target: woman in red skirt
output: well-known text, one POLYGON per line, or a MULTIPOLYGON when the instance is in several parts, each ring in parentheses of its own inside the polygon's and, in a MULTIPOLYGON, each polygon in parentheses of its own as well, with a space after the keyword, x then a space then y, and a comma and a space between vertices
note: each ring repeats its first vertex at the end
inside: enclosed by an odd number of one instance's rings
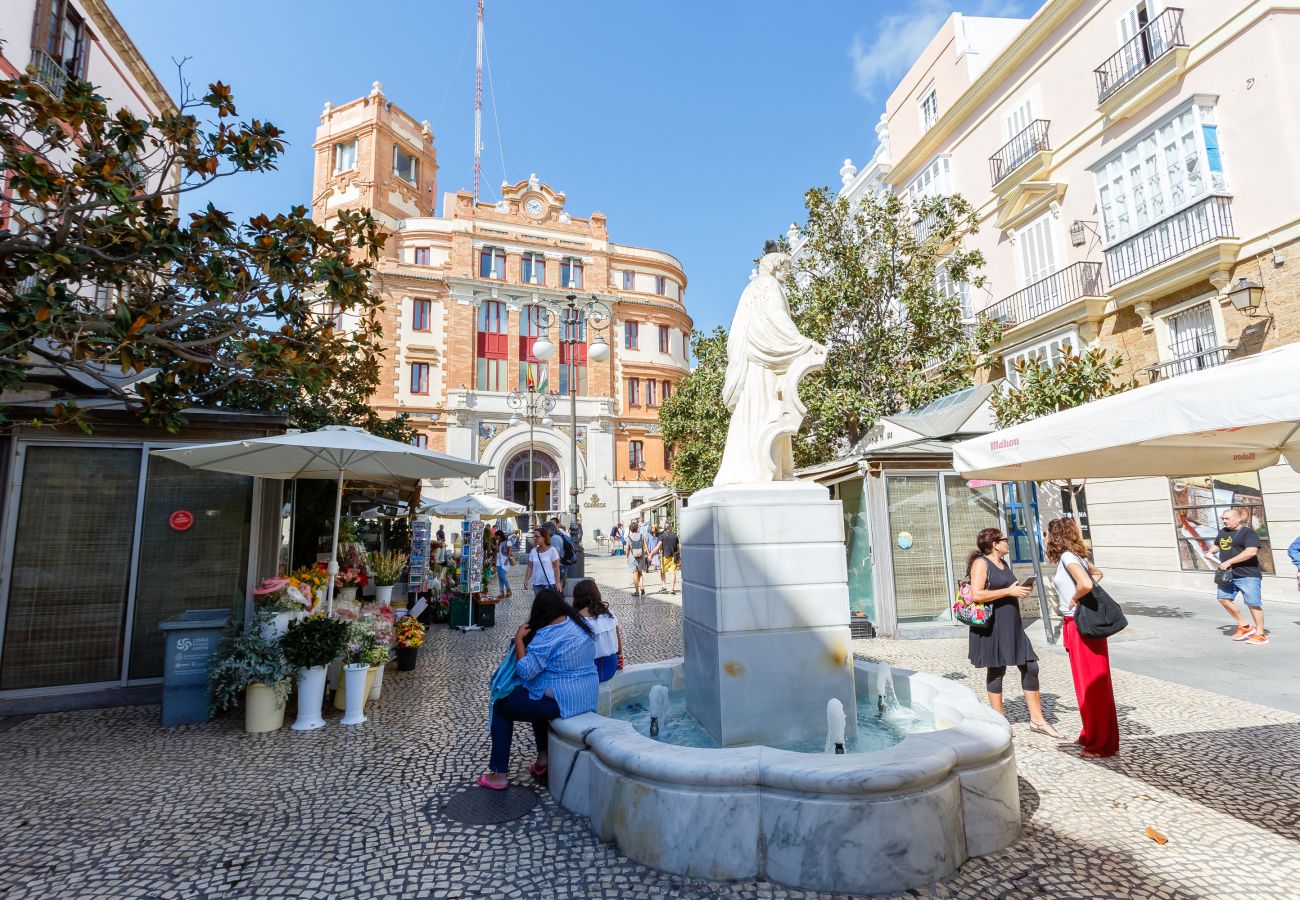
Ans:
POLYGON ((1083 723, 1078 742, 1082 747, 1082 756, 1089 759, 1116 755, 1119 748, 1119 731, 1106 638, 1090 638, 1080 635, 1075 625, 1073 614, 1079 600, 1091 591, 1094 581, 1100 581, 1104 574, 1090 563, 1077 525, 1072 518, 1059 518, 1048 523, 1046 556, 1059 565, 1053 578, 1063 618, 1063 642, 1069 656, 1076 697, 1083 723))

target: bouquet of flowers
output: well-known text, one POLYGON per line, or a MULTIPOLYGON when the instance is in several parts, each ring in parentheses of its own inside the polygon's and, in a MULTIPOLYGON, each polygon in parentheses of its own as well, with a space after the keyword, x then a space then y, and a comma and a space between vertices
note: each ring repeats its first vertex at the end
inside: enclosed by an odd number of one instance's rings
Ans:
MULTIPOLYGON (((373 618, 359 618, 351 623, 348 634, 347 643, 343 653, 343 660, 345 664, 352 664, 365 663, 373 665, 368 658, 377 655, 372 652, 379 645, 376 636, 373 618)), ((388 649, 384 648, 385 660, 388 649)))
POLYGON ((396 645, 414 649, 420 647, 426 638, 426 629, 418 620, 410 616, 406 616, 397 623, 395 629, 396 645))
POLYGON ((308 567, 304 567, 292 573, 290 581, 295 584, 296 589, 300 591, 310 599, 310 609, 314 612, 320 592, 328 583, 328 572, 323 564, 308 567))
POLYGON ((360 583, 362 576, 360 569, 349 566, 345 566, 339 571, 335 577, 335 584, 342 587, 356 586, 360 583))
POLYGON ((389 551, 387 552, 373 552, 369 554, 367 561, 367 569, 372 574, 376 584, 380 586, 395 585, 400 578, 408 560, 407 554, 399 551, 389 551))

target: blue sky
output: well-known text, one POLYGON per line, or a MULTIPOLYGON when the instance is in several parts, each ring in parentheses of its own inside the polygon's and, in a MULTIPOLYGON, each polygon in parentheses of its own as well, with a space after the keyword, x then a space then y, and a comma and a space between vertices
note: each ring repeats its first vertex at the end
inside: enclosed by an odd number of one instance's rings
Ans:
MULTIPOLYGON (((534 173, 566 194, 573 214, 605 213, 613 240, 667 250, 683 261, 689 281, 686 301, 698 328, 728 323, 761 243, 802 218, 802 194, 808 187, 837 183, 842 159, 866 160, 874 148, 874 126, 889 91, 953 8, 972 14, 1026 15, 1036 7, 1032 0, 888 3, 817 0, 795 3, 760 0, 657 0, 645 3, 562 0, 486 0, 487 43, 495 114, 485 78, 484 197, 491 199, 504 177, 512 182, 534 173)), ((388 98, 433 126, 439 161, 438 194, 472 186, 474 46, 474 0, 392 0, 382 3, 223 0, 218 4, 161 0, 110 0, 113 10, 166 85, 177 84, 172 59, 189 58, 185 72, 197 91, 217 78, 233 86, 240 114, 271 120, 286 131, 290 146, 278 172, 232 178, 210 192, 209 200, 242 216, 310 203, 313 135, 325 100, 340 104, 367 93, 373 79, 382 81, 388 98)))

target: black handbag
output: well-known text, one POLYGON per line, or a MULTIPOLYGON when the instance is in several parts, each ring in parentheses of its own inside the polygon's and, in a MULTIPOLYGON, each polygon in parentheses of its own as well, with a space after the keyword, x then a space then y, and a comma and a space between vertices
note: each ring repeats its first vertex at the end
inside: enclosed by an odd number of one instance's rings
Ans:
POLYGON ((1075 626, 1080 635, 1087 638, 1108 638, 1120 632, 1128 626, 1127 619, 1118 603, 1094 579, 1092 589, 1078 600, 1074 613, 1075 626))
POLYGON ((1214 582, 1217 586, 1224 587, 1232 586, 1234 583, 1234 576, 1233 571, 1230 567, 1229 569, 1216 569, 1214 576, 1214 582))

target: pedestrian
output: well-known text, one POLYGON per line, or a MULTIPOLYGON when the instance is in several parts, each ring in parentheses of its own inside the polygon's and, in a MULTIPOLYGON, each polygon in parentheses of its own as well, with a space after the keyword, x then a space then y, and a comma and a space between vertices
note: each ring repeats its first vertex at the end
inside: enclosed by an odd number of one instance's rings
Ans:
POLYGON ((1236 507, 1226 510, 1221 517, 1223 527, 1218 533, 1216 541, 1218 571, 1231 573, 1227 584, 1219 584, 1216 577, 1217 598, 1238 626, 1232 636, 1234 641, 1243 641, 1252 645, 1268 644, 1262 605, 1262 571, 1258 557, 1261 542, 1257 532, 1250 526, 1251 516, 1248 508, 1236 507), (1247 623, 1237 609, 1235 599, 1239 591, 1254 623, 1247 623))
POLYGON ((573 595, 573 607, 586 618, 596 640, 596 665, 599 681, 605 682, 623 667, 623 654, 620 629, 616 618, 604 602, 594 580, 583 579, 575 584, 573 595))
MULTIPOLYGON (((535 597, 528 622, 519 626, 513 640, 514 675, 520 683, 493 703, 490 726, 491 750, 488 772, 480 776, 478 782, 482 787, 494 790, 507 790, 509 759, 515 721, 526 721, 532 725, 536 744, 536 758, 529 770, 535 778, 544 778, 548 772, 549 721, 595 711, 599 691, 595 663, 595 639, 587 620, 565 602, 563 596, 553 589, 543 589, 535 597)), ((498 673, 509 666, 508 656, 498 673)))
POLYGON ((572 542, 564 531, 559 516, 553 516, 547 525, 552 545, 560 555, 560 574, 559 589, 562 594, 566 592, 568 574, 570 566, 576 563, 576 556, 572 542))
POLYGON ((661 582, 660 593, 676 594, 678 573, 680 568, 680 540, 669 524, 660 534, 657 549, 661 582))
POLYGON ((545 527, 538 525, 534 531, 534 545, 528 556, 528 562, 525 579, 531 586, 535 595, 546 589, 556 589, 560 583, 559 562, 559 552, 551 546, 549 534, 545 527))
POLYGON ((510 545, 504 533, 498 530, 497 534, 496 557, 496 569, 499 592, 498 601, 510 598, 512 594, 508 578, 511 561, 510 545))
POLYGON ((440 542, 445 544, 446 539, 443 525, 440 522, 436 534, 436 540, 440 542))
POLYGON ((977 549, 970 554, 967 565, 972 601, 990 606, 990 620, 986 625, 970 627, 969 637, 969 658, 972 665, 986 669, 986 688, 990 706, 995 712, 1005 715, 1003 700, 1003 680, 1008 666, 1015 666, 1020 670, 1022 688, 1030 718, 1030 730, 1059 739, 1061 735, 1044 718, 1041 707, 1038 659, 1024 630, 1019 605, 1020 598, 1028 596, 1032 589, 1017 582, 1011 566, 1004 560, 1010 548, 1006 537, 999 529, 987 528, 979 532, 976 541, 977 549))
POLYGON ((627 560, 627 567, 633 572, 632 583, 632 589, 634 596, 644 596, 643 580, 645 572, 649 570, 649 552, 645 533, 641 531, 638 521, 634 520, 628 525, 628 531, 623 540, 623 544, 627 560))
POLYGON ((1074 519, 1066 517, 1048 522, 1046 553, 1048 560, 1059 564, 1053 580, 1063 621, 1062 640, 1069 658, 1076 699, 1082 720, 1082 727, 1077 741, 1082 747, 1081 756, 1089 758, 1110 757, 1119 750, 1119 728, 1110 667, 1107 639, 1086 637, 1080 634, 1074 622, 1074 612, 1079 600, 1088 594, 1104 574, 1089 561, 1078 526, 1074 519))
POLYGON ((1288 555, 1291 561, 1297 568, 1297 588, 1300 589, 1300 537, 1297 537, 1292 543, 1288 549, 1288 555))

